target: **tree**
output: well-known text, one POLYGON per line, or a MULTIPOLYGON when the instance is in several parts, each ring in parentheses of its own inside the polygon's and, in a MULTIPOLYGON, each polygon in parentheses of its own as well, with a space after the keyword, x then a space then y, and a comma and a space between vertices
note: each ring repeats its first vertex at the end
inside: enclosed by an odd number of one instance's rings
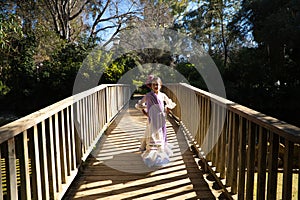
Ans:
POLYGON ((233 22, 233 30, 238 31, 245 37, 247 33, 252 32, 255 42, 260 46, 264 47, 268 57, 268 63, 272 68, 272 76, 271 76, 273 83, 279 80, 287 81, 283 72, 287 62, 296 62, 296 66, 300 64, 299 59, 299 48, 300 41, 299 37, 300 31, 299 27, 300 23, 300 6, 299 1, 287 0, 282 1, 278 0, 274 1, 265 0, 263 1, 242 1, 242 9, 233 22))
POLYGON ((9 60, 11 54, 18 51, 17 47, 15 45, 15 41, 20 39, 21 38, 23 34, 20 21, 16 15, 12 14, 8 14, 6 15, 2 10, 0 14, 0 55, 1 53, 0 62, 0 78, 1 76, 0 85, 0 96, 5 95, 12 89, 7 85, 9 74, 6 72, 10 69, 9 60))
POLYGON ((235 46, 234 41, 235 38, 227 27, 228 24, 232 19, 234 15, 239 9, 239 1, 219 0, 206 0, 199 3, 197 8, 189 12, 184 16, 182 26, 178 26, 188 34, 195 40, 199 42, 207 50, 208 54, 212 56, 215 54, 222 55, 223 63, 223 67, 226 68, 227 63, 228 65, 229 51, 235 46))
MULTIPOLYGON (((240 79, 244 86, 249 88, 242 87, 235 92, 244 100, 248 98, 253 108, 292 123, 299 126, 299 122, 292 117, 294 113, 298 113, 300 109, 298 102, 300 101, 299 91, 300 85, 299 79, 300 75, 299 49, 300 41, 299 37, 300 33, 299 24, 300 26, 300 5, 298 0, 281 0, 272 1, 268 0, 256 1, 241 1, 241 10, 237 14, 230 25, 230 30, 239 36, 239 43, 244 42, 244 46, 253 47, 251 48, 243 49, 236 54, 235 60, 236 64, 233 67, 238 71, 243 71, 248 73, 245 77, 240 79)), ((238 86, 238 78, 232 83, 238 86)), ((229 73, 232 78, 233 73, 229 73)), ((233 69, 229 71, 233 72, 233 69)))
POLYGON ((124 23, 129 19, 135 14, 137 14, 137 11, 134 6, 135 2, 115 0, 102 1, 92 0, 66 0, 58 1, 46 0, 42 0, 39 5, 41 9, 44 13, 44 19, 51 22, 51 26, 60 37, 68 41, 76 41, 78 38, 78 34, 86 33, 91 41, 95 42, 99 39, 105 39, 103 38, 99 38, 101 32, 108 30, 112 30, 112 33, 110 37, 114 37, 123 27, 124 23))

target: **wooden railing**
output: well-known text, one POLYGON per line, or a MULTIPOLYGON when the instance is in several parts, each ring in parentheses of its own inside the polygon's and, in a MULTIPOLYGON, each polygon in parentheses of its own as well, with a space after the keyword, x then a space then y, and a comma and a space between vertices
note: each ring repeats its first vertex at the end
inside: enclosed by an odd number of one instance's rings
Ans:
POLYGON ((1 161, 0 190, 0 199, 34 199, 38 200, 45 199, 61 199, 78 172, 80 166, 87 157, 107 127, 110 122, 116 115, 127 103, 130 97, 130 87, 123 85, 102 85, 70 97, 4 126, 0 127, 0 155, 1 161))
POLYGON ((212 174, 227 196, 232 199, 300 199, 300 154, 299 150, 300 140, 300 128, 291 125, 248 108, 212 94, 185 84, 168 85, 164 89, 168 96, 177 102, 177 108, 173 110, 173 114, 179 119, 182 128, 187 134, 193 146, 201 160, 200 164, 204 170, 212 174))

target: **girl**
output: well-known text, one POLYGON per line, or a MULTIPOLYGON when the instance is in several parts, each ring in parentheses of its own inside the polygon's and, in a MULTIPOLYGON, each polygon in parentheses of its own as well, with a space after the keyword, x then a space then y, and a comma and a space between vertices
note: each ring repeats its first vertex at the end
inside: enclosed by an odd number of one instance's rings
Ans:
POLYGON ((158 77, 148 76, 150 77, 147 84, 152 90, 144 96, 142 100, 139 100, 135 107, 142 110, 144 114, 148 116, 148 121, 145 134, 145 138, 143 140, 140 148, 143 152, 142 157, 145 163, 148 167, 161 166, 169 162, 169 158, 172 154, 171 148, 167 141, 166 124, 166 113, 169 109, 173 109, 176 105, 172 100, 167 97, 168 96, 160 91, 162 84, 162 80, 158 77))

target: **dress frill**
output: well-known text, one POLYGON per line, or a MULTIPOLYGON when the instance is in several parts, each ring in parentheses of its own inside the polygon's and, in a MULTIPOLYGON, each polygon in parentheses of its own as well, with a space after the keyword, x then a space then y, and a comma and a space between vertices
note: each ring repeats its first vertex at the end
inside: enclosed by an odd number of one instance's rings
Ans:
MULTIPOLYGON (((159 103, 153 98, 149 95, 148 103, 152 109, 147 108, 144 97, 143 100, 139 100, 135 107, 139 110, 145 110, 148 114, 148 121, 144 136, 141 141, 140 150, 143 152, 141 156, 146 166, 150 168, 155 167, 160 167, 165 165, 170 162, 170 158, 173 154, 172 149, 172 145, 167 142, 166 137, 165 123, 166 113, 164 112, 164 108, 160 108, 159 103)), ((173 102, 163 93, 159 93, 159 99, 167 104, 164 106, 172 110, 177 104, 173 102)))
POLYGON ((146 138, 144 138, 142 142, 141 149, 145 149, 141 156, 146 166, 150 167, 148 168, 155 167, 160 167, 165 165, 169 163, 170 162, 170 158, 173 154, 172 149, 172 145, 169 143, 164 141, 163 137, 163 133, 161 129, 154 133, 150 131, 149 124, 148 124, 146 129, 146 133, 145 134, 146 138))
POLYGON ((141 155, 144 162, 149 168, 154 167, 160 167, 165 165, 169 163, 170 162, 170 158, 173 154, 171 148, 173 147, 168 143, 163 146, 158 147, 154 149, 151 149, 154 147, 150 147, 150 149, 146 148, 146 151, 141 154, 143 155, 141 155))

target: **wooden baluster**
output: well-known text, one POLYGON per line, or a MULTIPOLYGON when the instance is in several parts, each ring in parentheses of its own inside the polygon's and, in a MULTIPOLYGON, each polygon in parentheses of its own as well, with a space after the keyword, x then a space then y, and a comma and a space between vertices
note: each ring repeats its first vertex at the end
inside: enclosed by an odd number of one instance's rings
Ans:
MULTIPOLYGON (((212 104, 211 117, 210 132, 208 138, 209 136, 209 150, 211 150, 211 157, 212 165, 215 166, 216 166, 216 145, 214 144, 216 140, 216 129, 217 125, 216 110, 216 104, 215 102, 211 102, 212 104)), ((191 103, 190 105, 192 105, 191 103)))
POLYGON ((227 114, 228 116, 228 110, 226 113, 226 117, 224 123, 224 124, 221 135, 220 136, 221 142, 220 155, 219 153, 220 158, 219 163, 220 161, 220 176, 222 179, 226 177, 226 172, 225 168, 226 164, 226 142, 228 127, 228 119, 227 114))
POLYGON ((49 188, 48 171, 48 165, 47 163, 48 159, 47 155, 47 151, 46 130, 45 121, 42 121, 42 130, 41 134, 42 154, 42 158, 43 158, 41 162, 42 162, 43 166, 43 172, 41 177, 42 183, 43 181, 42 188, 43 198, 46 199, 50 199, 49 188))
POLYGON ((83 100, 83 111, 82 109, 83 115, 83 131, 82 136, 84 137, 81 139, 85 142, 83 142, 84 144, 84 155, 85 155, 88 148, 89 139, 88 134, 88 110, 87 105, 88 107, 87 102, 87 98, 86 96, 83 100))
POLYGON ((205 127, 205 109, 206 111, 205 104, 205 98, 204 100, 203 96, 201 96, 201 107, 200 105, 201 113, 201 129, 200 138, 199 136, 200 141, 199 145, 201 146, 204 140, 206 132, 205 127))
POLYGON ((20 144, 22 151, 22 153, 20 153, 20 158, 19 162, 20 166, 20 174, 21 184, 20 188, 21 192, 21 196, 22 198, 30 200, 31 198, 31 192, 29 168, 29 162, 28 149, 28 145, 27 130, 22 133, 22 136, 20 144))
MULTIPOLYGON (((297 189, 298 193, 298 200, 300 197, 300 170, 298 170, 298 185, 297 189)), ((297 154, 298 159, 298 163, 297 161, 298 167, 300 167, 300 150, 299 149, 300 149, 299 146, 296 148, 299 148, 298 150, 298 156, 297 154)))
MULTIPOLYGON (((3 176, 5 175, 2 171, 3 168, 2 163, 2 151, 0 147, 0 200, 3 200, 3 184, 2 179, 3 181, 3 176)), ((1 148, 1 144, 0 146, 1 148)))
POLYGON ((257 199, 259 200, 263 200, 265 199, 266 175, 266 165, 268 144, 267 143, 267 131, 261 127, 259 129, 259 140, 257 152, 258 157, 257 158, 258 168, 257 187, 257 199))
POLYGON ((293 159, 294 143, 286 139, 285 142, 284 161, 283 181, 283 188, 282 195, 282 199, 292 199, 292 187, 293 171, 292 173, 293 164, 294 160, 293 159))
POLYGON ((17 179, 16 160, 16 153, 15 142, 15 138, 12 138, 8 140, 8 157, 9 169, 5 169, 9 171, 9 183, 7 184, 9 192, 10 199, 17 200, 18 200, 18 196, 17 179))
POLYGON ((58 142, 60 149, 59 147, 60 156, 61 168, 60 166, 61 172, 61 183, 64 184, 66 183, 67 175, 67 169, 66 152, 66 147, 65 130, 65 123, 64 110, 60 111, 60 120, 59 125, 60 123, 59 140, 59 144, 58 142))
POLYGON ((226 163, 227 167, 226 176, 226 186, 231 186, 232 180, 232 157, 235 152, 233 152, 233 146, 232 148, 233 140, 233 113, 231 112, 229 113, 228 128, 228 135, 227 150, 226 163))
POLYGON ((54 131, 55 145, 54 143, 55 149, 54 148, 55 154, 55 161, 56 167, 57 183, 57 187, 58 185, 57 191, 58 193, 62 191, 62 184, 61 163, 61 159, 60 140, 59 119, 58 113, 56 113, 55 116, 55 127, 54 131))
POLYGON ((208 139, 206 138, 210 137, 210 132, 211 130, 209 128, 211 122, 210 119, 211 115, 210 111, 211 113, 211 108, 210 99, 206 99, 206 114, 205 119, 206 123, 205 128, 206 126, 205 133, 206 144, 205 149, 206 159, 208 162, 212 160, 212 155, 211 150, 209 153, 208 150, 209 152, 209 147, 210 143, 208 139))
POLYGON ((91 101, 92 97, 90 96, 88 96, 87 99, 86 104, 87 102, 86 106, 87 112, 86 118, 87 116, 86 122, 87 130, 86 134, 88 139, 87 142, 87 151, 92 143, 92 126, 91 111, 92 113, 91 105, 91 101))
POLYGON ((42 199, 41 177, 40 162, 40 157, 39 140, 38 131, 38 127, 36 124, 34 127, 33 136, 32 138, 33 140, 31 144, 32 146, 33 144, 33 154, 31 154, 35 157, 31 158, 32 176, 33 187, 32 185, 33 191, 33 198, 36 199, 42 199))
POLYGON ((65 149, 66 155, 66 164, 67 169, 66 170, 67 176, 70 176, 71 172, 72 158, 71 138, 71 134, 70 121, 70 107, 67 107, 65 110, 65 116, 66 120, 65 124, 66 128, 66 151, 65 149))
POLYGON ((267 200, 276 199, 277 183, 277 177, 278 169, 277 171, 278 165, 278 157, 279 141, 279 137, 277 134, 271 133, 270 134, 270 150, 268 160, 268 177, 267 196, 267 200))
POLYGON ((216 127, 217 127, 216 132, 216 138, 217 136, 216 141, 217 139, 216 144, 216 171, 220 172, 221 168, 220 170, 220 161, 221 157, 220 159, 221 142, 220 133, 221 135, 220 130, 221 132, 220 127, 220 123, 222 116, 221 111, 222 113, 221 107, 222 106, 217 104, 217 114, 216 118, 217 122, 216 127))
POLYGON ((247 130, 248 136, 248 140, 247 145, 248 143, 247 156, 247 175, 246 194, 246 199, 252 200, 253 199, 254 187, 254 183, 255 157, 255 142, 257 130, 255 124, 252 124, 249 120, 248 125, 248 132, 247 130))
POLYGON ((232 129, 233 127, 232 134, 233 132, 232 137, 233 142, 232 147, 232 173, 231 188, 231 192, 232 194, 236 194, 237 192, 237 186, 238 178, 237 180, 238 172, 238 153, 237 155, 238 150, 239 124, 239 118, 237 114, 233 114, 233 122, 232 129))
POLYGON ((50 116, 49 119, 49 148, 47 149, 48 155, 50 155, 49 161, 48 163, 50 174, 49 178, 50 184, 49 183, 50 197, 54 200, 58 191, 58 187, 56 173, 56 169, 55 150, 54 135, 53 126, 54 126, 52 118, 54 117, 50 116))
POLYGON ((238 198, 239 200, 243 200, 245 196, 244 197, 245 191, 245 175, 246 159, 246 155, 245 157, 246 151, 246 121, 244 118, 240 117, 239 124, 239 156, 238 154, 239 160, 239 165, 238 184, 238 198))
MULTIPOLYGON (((71 155, 72 153, 71 158, 72 156, 71 163, 72 163, 71 168, 73 170, 75 170, 77 165, 76 162, 76 144, 75 140, 76 136, 75 129, 75 121, 74 116, 75 112, 74 105, 75 104, 71 105, 71 110, 70 108, 71 116, 71 123, 70 121, 71 127, 71 155)), ((76 103, 75 105, 77 105, 76 103)))

